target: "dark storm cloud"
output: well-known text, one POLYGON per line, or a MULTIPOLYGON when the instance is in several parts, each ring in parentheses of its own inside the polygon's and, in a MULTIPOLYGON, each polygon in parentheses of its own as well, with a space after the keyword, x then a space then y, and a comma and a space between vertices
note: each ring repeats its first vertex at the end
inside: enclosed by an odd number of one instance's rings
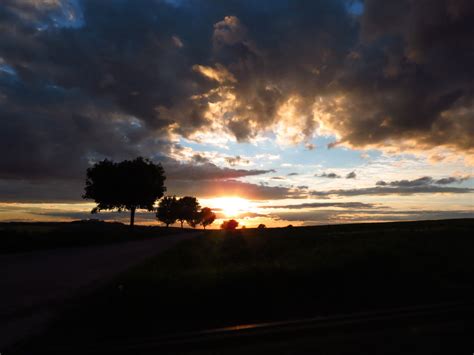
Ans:
POLYGON ((388 140, 413 139, 416 148, 422 149, 442 145, 447 145, 463 150, 474 149, 474 123, 472 119, 474 111, 474 87, 471 79, 474 75, 472 63, 474 59, 473 43, 474 27, 472 20, 474 13, 474 2, 461 0, 379 1, 369 0, 364 2, 364 12, 362 16, 360 42, 348 58, 344 72, 339 79, 340 91, 350 99, 350 112, 338 123, 342 137, 341 141, 357 146, 381 143, 388 140))
POLYGON ((211 123, 220 120, 224 131, 244 142, 281 119, 281 108, 290 103, 298 118, 286 117, 288 125, 298 124, 300 136, 287 138, 296 141, 311 137, 320 124, 338 134, 342 143, 363 147, 408 139, 418 149, 447 145, 466 151, 474 148, 474 105, 473 68, 474 2, 463 0, 434 0, 381 2, 366 0, 360 19, 348 11, 345 0, 302 1, 270 0, 215 1, 77 0, 3 0, 0 5, 0 68, 0 92, 0 178, 27 181, 46 179, 80 179, 89 163, 106 157, 118 160, 141 155, 155 159, 170 154, 172 133, 188 137, 194 133, 210 129, 211 123), (219 117, 209 116, 209 102, 223 108, 219 117))
MULTIPOLYGON (((54 1, 10 1, 0 3, 0 59, 17 74, 0 72, 0 146, 2 153, 0 164, 0 178, 44 179, 80 178, 90 162, 103 157, 119 159, 140 155, 153 156, 158 153, 166 155, 170 145, 167 138, 167 118, 161 118, 156 114, 157 106, 171 104, 171 100, 183 100, 187 97, 186 88, 190 81, 179 74, 187 71, 175 45, 167 40, 166 24, 148 13, 146 3, 112 1, 108 2, 82 1, 85 25, 78 28, 57 26, 55 19, 59 10, 54 1)), ((172 17, 172 7, 146 2, 165 18, 172 17)))
MULTIPOLYGON (((336 52, 342 54, 350 23, 335 26, 332 21, 345 15, 343 3, 323 1, 313 5, 295 2, 277 1, 256 3, 248 1, 219 3, 211 1, 173 3, 162 1, 131 0, 127 1, 8 1, 0 3, 0 59, 16 72, 15 76, 1 72, 2 129, 1 140, 8 138, 18 142, 9 149, 19 152, 16 165, 40 171, 49 176, 76 175, 87 163, 89 155, 105 156, 118 159, 136 154, 147 155, 148 150, 167 154, 167 134, 172 127, 175 132, 185 136, 210 125, 204 114, 209 102, 218 101, 219 80, 209 80, 193 70, 196 65, 220 69, 237 80, 233 91, 239 98, 239 104, 229 116, 227 129, 243 140, 256 133, 247 126, 252 119, 259 129, 273 121, 279 102, 286 97, 279 83, 272 84, 278 72, 289 91, 298 88, 304 77, 307 60, 287 66, 292 59, 292 52, 304 50, 306 56, 314 56, 314 65, 322 65, 338 58, 336 52), (148 149, 158 137, 162 146, 148 149), (321 42, 332 45, 332 50, 316 45, 321 42), (293 13, 293 25, 285 20, 289 13, 293 13), (308 38, 312 38, 313 46, 306 46, 308 38), (116 122, 122 116, 124 128, 116 122), (74 132, 75 126, 80 126, 80 132, 74 132)), ((26 174, 9 163, 1 167, 4 175, 24 178, 26 174)))

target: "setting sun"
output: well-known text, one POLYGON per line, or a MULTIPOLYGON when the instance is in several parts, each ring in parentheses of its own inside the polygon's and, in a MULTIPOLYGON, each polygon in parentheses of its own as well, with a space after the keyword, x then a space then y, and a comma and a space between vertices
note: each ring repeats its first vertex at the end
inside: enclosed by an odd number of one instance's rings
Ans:
POLYGON ((176 354, 245 353, 367 353, 366 348, 394 354, 408 348, 415 354, 474 354, 474 238, 474 0, 230 0, 0 0, 0 354, 24 354, 114 352, 176 354))
POLYGON ((251 206, 250 201, 246 199, 238 197, 224 197, 220 198, 215 198, 210 200, 210 203, 214 206, 218 207, 222 209, 222 213, 227 217, 236 217, 243 213, 248 211, 251 206))

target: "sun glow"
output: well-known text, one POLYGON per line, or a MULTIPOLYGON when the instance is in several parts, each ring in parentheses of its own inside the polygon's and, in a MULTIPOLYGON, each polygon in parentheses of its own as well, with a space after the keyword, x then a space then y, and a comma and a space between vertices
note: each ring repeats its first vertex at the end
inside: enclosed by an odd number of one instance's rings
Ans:
POLYGON ((219 198, 213 198, 211 202, 213 206, 221 209, 223 214, 227 217, 237 217, 241 214, 249 211, 251 204, 249 200, 243 198, 237 197, 223 197, 219 198))

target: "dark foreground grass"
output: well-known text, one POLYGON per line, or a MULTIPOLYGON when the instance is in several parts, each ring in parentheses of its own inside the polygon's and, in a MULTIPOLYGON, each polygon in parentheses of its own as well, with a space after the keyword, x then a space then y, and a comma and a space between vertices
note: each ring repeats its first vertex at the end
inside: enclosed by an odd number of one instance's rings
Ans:
POLYGON ((472 235, 474 220, 451 220, 443 221, 353 225, 237 231, 233 233, 210 232, 205 236, 187 241, 118 277, 114 282, 85 299, 75 300, 38 344, 70 344, 137 337, 157 336, 166 333, 247 323, 345 313, 383 308, 472 299, 474 292, 474 239, 472 235))
POLYGON ((0 254, 31 251, 37 250, 52 249, 62 247, 70 247, 100 245, 117 243, 175 234, 192 231, 188 229, 141 226, 130 227, 121 223, 114 223, 90 220, 92 221, 62 222, 44 222, 26 223, 20 222, 0 223, 0 254))

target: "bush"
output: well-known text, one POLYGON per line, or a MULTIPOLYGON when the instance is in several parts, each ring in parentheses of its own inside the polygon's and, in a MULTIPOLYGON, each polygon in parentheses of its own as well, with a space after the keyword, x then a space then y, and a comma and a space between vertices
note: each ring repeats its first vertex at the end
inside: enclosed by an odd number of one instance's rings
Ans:
POLYGON ((226 221, 224 221, 221 225, 221 229, 226 230, 235 230, 238 226, 239 224, 240 223, 233 219, 226 221))

